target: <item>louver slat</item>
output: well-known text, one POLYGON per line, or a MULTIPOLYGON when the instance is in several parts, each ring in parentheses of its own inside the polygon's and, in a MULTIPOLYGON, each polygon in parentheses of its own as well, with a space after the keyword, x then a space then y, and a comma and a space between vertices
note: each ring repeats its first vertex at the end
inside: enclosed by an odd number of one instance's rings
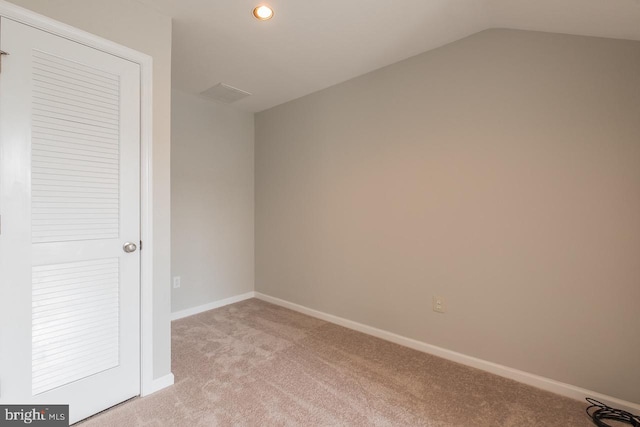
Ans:
POLYGON ((33 76, 34 80, 32 130, 32 243, 43 243, 114 238, 119 238, 119 184, 120 180, 119 131, 119 78, 61 58, 35 51, 33 57, 33 76))
POLYGON ((104 259, 46 266, 33 267, 32 300, 32 373, 33 377, 32 390, 35 395, 117 366, 119 362, 119 262, 117 258, 104 259))

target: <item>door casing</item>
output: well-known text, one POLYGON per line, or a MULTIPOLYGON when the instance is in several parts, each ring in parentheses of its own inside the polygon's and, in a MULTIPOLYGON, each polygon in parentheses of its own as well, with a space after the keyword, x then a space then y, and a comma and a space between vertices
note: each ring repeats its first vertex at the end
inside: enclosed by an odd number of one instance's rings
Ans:
POLYGON ((141 267, 140 324, 141 359, 140 364, 141 369, 140 388, 142 397, 173 384, 173 374, 154 381, 153 370, 153 242, 152 228, 153 224, 152 135, 152 58, 148 55, 110 41, 7 2, 0 0, 0 15, 13 20, 85 45, 139 64, 141 73, 140 80, 141 88, 140 101, 141 109, 140 113, 141 177, 141 211, 141 240, 143 244, 140 254, 141 267))

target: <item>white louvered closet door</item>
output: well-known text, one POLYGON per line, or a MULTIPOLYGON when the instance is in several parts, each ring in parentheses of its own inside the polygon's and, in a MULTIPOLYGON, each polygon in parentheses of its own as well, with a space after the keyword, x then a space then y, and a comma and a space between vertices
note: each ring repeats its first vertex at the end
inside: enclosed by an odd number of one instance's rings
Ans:
POLYGON ((2 57, 0 76, 0 281, 0 403, 70 404, 71 422, 77 421, 138 394, 140 385, 139 320, 140 259, 138 250, 124 252, 123 243, 130 242, 139 246, 140 226, 139 166, 140 78, 137 64, 7 19, 0 20, 0 49, 10 54, 2 57))

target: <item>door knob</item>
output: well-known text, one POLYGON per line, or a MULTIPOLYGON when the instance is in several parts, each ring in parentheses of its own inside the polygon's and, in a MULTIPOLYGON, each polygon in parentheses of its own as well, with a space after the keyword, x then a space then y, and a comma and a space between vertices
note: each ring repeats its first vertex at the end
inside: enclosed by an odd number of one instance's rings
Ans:
POLYGON ((135 243, 130 242, 126 242, 123 246, 123 248, 124 252, 129 253, 136 251, 137 247, 135 243))

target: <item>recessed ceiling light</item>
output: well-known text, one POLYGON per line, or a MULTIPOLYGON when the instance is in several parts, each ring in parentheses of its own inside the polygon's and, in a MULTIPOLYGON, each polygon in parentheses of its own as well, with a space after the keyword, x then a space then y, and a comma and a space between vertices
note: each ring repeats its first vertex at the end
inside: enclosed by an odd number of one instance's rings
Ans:
POLYGON ((253 14, 257 19, 262 20, 268 20, 272 18, 274 13, 272 9, 269 6, 263 5, 257 7, 253 9, 253 14))

